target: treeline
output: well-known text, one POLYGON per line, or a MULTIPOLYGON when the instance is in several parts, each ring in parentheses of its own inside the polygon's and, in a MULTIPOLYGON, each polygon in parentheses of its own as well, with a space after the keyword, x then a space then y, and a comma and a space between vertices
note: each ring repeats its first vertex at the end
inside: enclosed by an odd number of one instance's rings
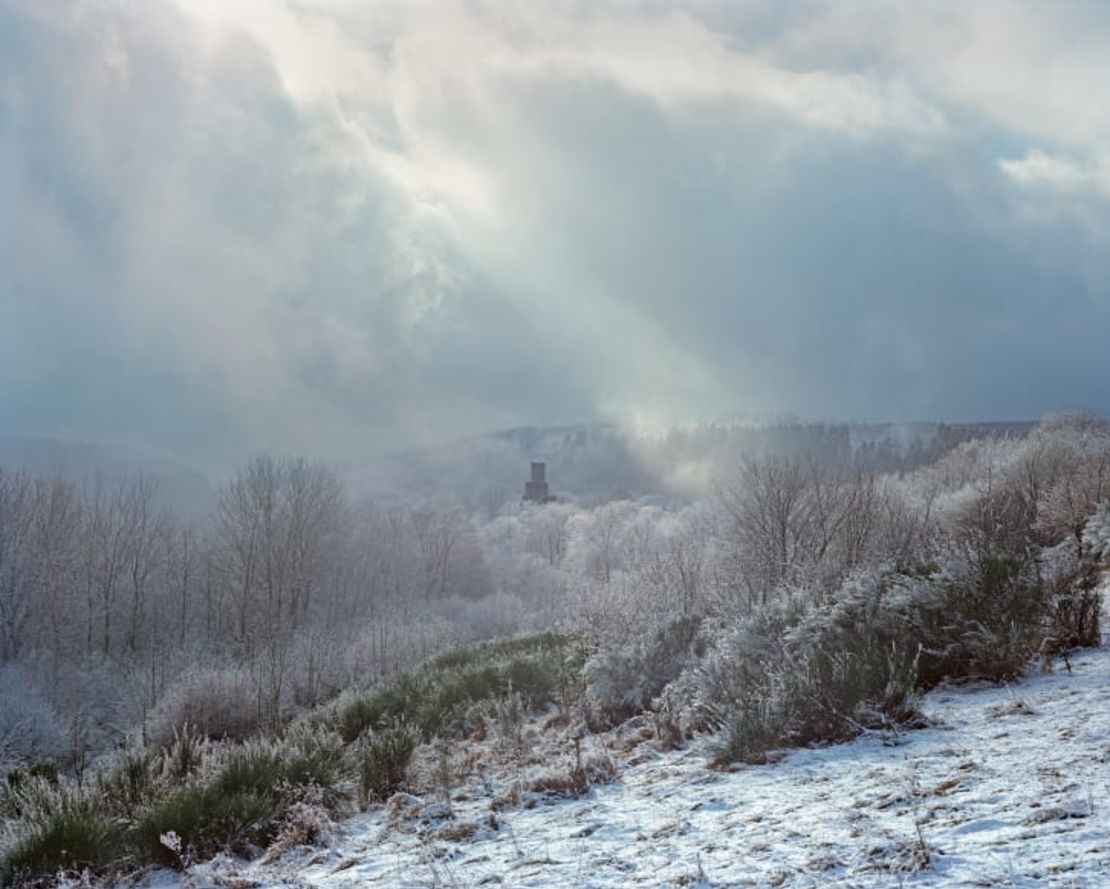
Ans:
POLYGON ((392 490, 400 496, 446 496, 466 506, 468 512, 491 516, 520 496, 526 462, 539 456, 546 460, 553 491, 569 499, 598 503, 613 499, 661 496, 700 499, 710 495, 719 479, 731 472, 738 460, 777 457, 815 463, 827 471, 851 471, 878 474, 908 473, 935 461, 964 442, 977 439, 1021 438, 1035 428, 1033 423, 926 423, 886 424, 802 422, 796 420, 762 424, 710 423, 688 428, 673 428, 659 435, 642 434, 620 426, 523 427, 401 454, 364 479, 355 474, 355 483, 369 490, 392 490))
POLYGON ((108 488, 87 488, 0 469, 0 683, 5 705, 0 716, 0 768, 47 758, 79 771, 93 754, 127 742, 132 732, 162 732, 151 720, 174 717, 158 708, 188 707, 189 689, 235 689, 250 724, 270 724, 351 684, 414 662, 427 654, 499 629, 468 625, 466 603, 487 593, 488 578, 476 528, 458 508, 430 504, 384 509, 349 504, 336 475, 304 460, 262 456, 245 465, 221 491, 218 516, 205 528, 186 524, 160 506, 155 487, 141 478, 108 488))

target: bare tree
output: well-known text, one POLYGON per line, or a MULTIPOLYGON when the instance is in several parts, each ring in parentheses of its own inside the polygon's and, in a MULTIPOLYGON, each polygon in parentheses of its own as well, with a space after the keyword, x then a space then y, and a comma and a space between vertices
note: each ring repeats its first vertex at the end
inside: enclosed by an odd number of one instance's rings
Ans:
POLYGON ((230 480, 221 497, 221 523, 230 565, 231 593, 238 609, 237 636, 244 655, 256 667, 265 712, 272 721, 280 717, 294 634, 305 618, 330 541, 334 539, 342 522, 342 489, 332 472, 301 460, 281 460, 263 454, 250 461, 230 480))
POLYGON ((812 477, 798 460, 769 458, 761 460, 744 459, 737 473, 720 490, 718 498, 722 521, 719 533, 729 542, 727 564, 731 587, 741 586, 747 591, 748 605, 765 604, 771 591, 792 577, 808 553, 810 515, 806 500, 807 490, 812 477))
POLYGON ((842 473, 812 461, 779 458, 745 459, 735 476, 722 487, 718 495, 718 534, 722 542, 725 587, 746 593, 748 607, 766 603, 771 593, 784 585, 810 579, 830 588, 871 557, 876 545, 883 507, 878 480, 871 472, 842 473))
POLYGON ((34 495, 37 502, 32 539, 28 543, 31 548, 30 556, 34 561, 33 587, 25 591, 24 597, 35 602, 42 626, 33 644, 45 647, 57 660, 70 645, 80 640, 73 638, 74 591, 77 587, 77 569, 83 505, 76 491, 62 480, 36 482, 34 495))
POLYGON ((95 486, 86 528, 86 570, 88 578, 89 600, 89 626, 88 639, 91 644, 94 609, 98 609, 101 626, 100 638, 102 654, 107 658, 112 652, 112 623, 118 589, 125 575, 128 538, 127 515, 128 484, 121 483, 106 493, 98 480, 95 486))
POLYGON ((33 483, 29 476, 0 471, 0 663, 15 659, 20 654, 35 604, 25 593, 24 586, 27 580, 29 548, 34 513, 33 483))
POLYGON ((128 485, 123 492, 121 502, 123 513, 122 520, 125 533, 123 557, 130 590, 129 620, 126 641, 127 649, 132 652, 138 651, 142 640, 152 576, 164 564, 169 525, 168 516, 157 508, 155 501, 156 486, 141 477, 128 485))

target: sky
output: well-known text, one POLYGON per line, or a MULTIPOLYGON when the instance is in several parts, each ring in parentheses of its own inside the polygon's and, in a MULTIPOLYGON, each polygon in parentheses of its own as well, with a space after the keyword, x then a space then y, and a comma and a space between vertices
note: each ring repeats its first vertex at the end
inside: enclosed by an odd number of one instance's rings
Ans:
POLYGON ((0 431, 128 443, 214 469, 262 448, 339 460, 511 425, 609 421, 651 428, 697 420, 791 414, 818 419, 1020 419, 1075 407, 1110 410, 1110 4, 1091 2, 598 2, 369 2, 357 0, 0 0, 0 431))

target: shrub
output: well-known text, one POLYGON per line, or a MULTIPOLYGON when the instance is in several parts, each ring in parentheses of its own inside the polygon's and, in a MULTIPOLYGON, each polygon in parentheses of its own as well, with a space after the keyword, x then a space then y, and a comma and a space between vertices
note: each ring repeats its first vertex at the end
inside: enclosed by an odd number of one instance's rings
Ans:
POLYGON ((418 733, 408 726, 400 725, 393 728, 373 733, 364 742, 358 756, 360 784, 364 804, 372 799, 384 800, 398 790, 403 784, 409 763, 419 741, 418 733))
POLYGON ((600 652, 585 665, 588 692, 610 722, 621 720, 646 709, 668 684, 678 678, 684 668, 696 657, 704 653, 705 644, 700 633, 701 621, 698 617, 682 616, 666 624, 649 637, 633 641, 619 649, 600 652))
POLYGON ((331 730, 301 724, 291 729, 285 740, 287 751, 284 766, 284 778, 292 785, 302 787, 316 787, 326 790, 331 789, 341 780, 344 766, 344 747, 342 738, 331 730))
POLYGON ((37 684, 27 670, 17 665, 8 665, 0 668, 0 701, 4 702, 0 710, 0 773, 38 762, 60 759, 65 752, 65 727, 52 706, 37 689, 37 684))
POLYGON ((898 574, 891 577, 888 602, 884 609, 888 631, 907 643, 919 646, 918 684, 926 690, 946 680, 981 679, 1000 681, 1020 675, 1038 645, 1049 596, 1031 564, 1015 557, 989 556, 978 558, 951 558, 945 569, 930 575, 907 577, 898 574))
POLYGON ((85 810, 58 812, 47 819, 27 837, 15 845, 6 857, 4 869, 5 879, 11 881, 28 877, 50 875, 60 871, 100 870, 115 859, 119 833, 115 826, 93 812, 85 810))
POLYGON ((767 755, 773 748, 848 740, 862 728, 886 727, 893 723, 905 721, 916 715, 914 688, 915 662, 892 645, 887 650, 863 627, 859 638, 837 640, 843 648, 820 647, 788 650, 787 657, 767 669, 762 684, 749 689, 748 694, 727 711, 719 739, 712 753, 715 765, 738 761, 754 763, 767 761, 767 755))
POLYGON ((367 729, 379 724, 385 716, 386 711, 377 694, 365 692, 344 692, 331 705, 319 723, 336 731, 345 743, 352 743, 367 729))
POLYGON ((421 677, 406 673, 388 680, 370 690, 344 693, 326 710, 322 720, 323 724, 339 733, 345 743, 352 743, 368 730, 373 730, 413 715, 418 707, 424 706, 431 693, 428 683, 421 677))
POLYGON ((1100 585, 1100 567, 1103 557, 1101 553, 1091 551, 1089 538, 1085 535, 1082 547, 1070 540, 1042 553, 1040 563, 1041 571, 1048 588, 1048 613, 1044 628, 1045 636, 1055 639, 1075 639, 1078 646, 1091 646, 1099 644, 1101 637, 1100 617, 1102 606, 1102 595, 1100 585))
POLYGON ((1048 615, 1049 621, 1047 636, 1058 639, 1065 638, 1074 639, 1077 647, 1097 646, 1101 640, 1100 616, 1102 608, 1102 593, 1096 588, 1079 588, 1053 596, 1050 602, 1048 615))
POLYGON ((313 845, 326 843, 334 833, 336 826, 327 810, 319 806, 303 802, 296 802, 281 817, 275 838, 261 863, 268 865, 296 846, 313 845))
POLYGON ((843 740, 862 729, 917 719, 916 694, 945 680, 976 678, 999 680, 1020 674, 1039 644, 1044 620, 1051 601, 1032 563, 1014 557, 983 555, 977 557, 949 556, 944 570, 871 570, 847 579, 830 598, 797 594, 757 616, 741 622, 699 666, 694 680, 696 721, 722 729, 714 761, 763 761, 771 748, 843 740))
POLYGON ((440 655, 429 661, 429 666, 434 669, 456 669, 481 663, 522 655, 533 655, 539 653, 561 653, 576 642, 575 637, 548 632, 546 633, 501 640, 458 649, 440 655))
POLYGON ((211 855, 225 847, 235 848, 249 842, 263 842, 278 829, 281 814, 304 797, 306 788, 331 789, 341 777, 343 755, 342 742, 335 734, 309 726, 298 726, 290 730, 284 739, 275 741, 259 740, 228 750, 204 771, 194 773, 188 784, 171 789, 137 818, 132 836, 140 857, 172 866, 182 865, 181 855, 163 844, 162 837, 171 832, 178 836, 187 857, 211 855))
POLYGON ((700 660, 694 662, 672 687, 672 699, 684 699, 689 702, 683 717, 693 730, 711 730, 720 728, 737 713, 760 700, 772 683, 771 672, 785 659, 784 636, 787 629, 799 623, 810 603, 801 592, 793 591, 784 594, 768 606, 738 620, 719 635, 715 643, 700 660))
POLYGON ((755 698, 738 705, 728 713, 717 739, 711 747, 712 761, 715 765, 725 765, 732 762, 755 763, 767 762, 767 753, 780 744, 785 734, 785 718, 781 710, 771 698, 755 698))
POLYGON ((225 848, 240 849, 248 842, 264 841, 282 808, 281 797, 267 792, 244 789, 229 794, 216 786, 193 785, 173 792, 146 812, 135 824, 131 838, 135 848, 143 859, 176 867, 182 864, 181 855, 163 844, 162 837, 170 833, 177 834, 189 856, 207 857, 225 848))
POLYGON ((51 875, 57 872, 88 869, 101 870, 119 856, 121 836, 118 827, 99 810, 94 800, 79 791, 54 785, 42 779, 27 779, 15 792, 22 817, 23 835, 6 851, 1 870, 5 883, 51 875))
POLYGON ((228 796, 246 793, 258 795, 274 795, 280 792, 281 786, 286 780, 286 751, 277 745, 264 742, 254 742, 228 751, 212 782, 212 787, 217 793, 228 796))
POLYGON ((88 867, 101 874, 120 863, 153 862, 177 868, 225 849, 243 851, 289 830, 287 815, 303 803, 332 803, 344 777, 357 776, 363 800, 384 799, 403 785, 410 760, 422 738, 458 729, 466 712, 507 699, 520 714, 549 700, 561 681, 580 669, 582 657, 577 644, 549 635, 461 650, 361 693, 350 693, 279 732, 233 746, 209 744, 207 737, 235 739, 256 727, 253 687, 244 673, 217 671, 190 674, 179 681, 158 705, 149 725, 161 749, 127 751, 107 766, 85 792, 65 777, 49 779, 22 771, 12 774, 0 799, 0 814, 13 822, 14 841, 4 859, 4 874, 47 875, 61 868, 88 867), (347 750, 347 744, 361 739, 356 750, 347 750), (242 704, 247 716, 234 712, 242 704))
POLYGON ((163 771, 171 780, 182 782, 198 769, 203 759, 203 740, 189 725, 176 730, 172 744, 162 750, 163 771))
POLYGON ((1082 534, 1082 544, 1093 560, 1103 563, 1110 562, 1110 502, 1103 501, 1098 506, 1093 515, 1088 518, 1082 534))
POLYGON ((292 730, 283 741, 256 741, 227 751, 211 782, 217 792, 229 795, 244 793, 275 797, 283 796, 289 788, 306 787, 329 788, 339 780, 343 757, 342 743, 337 736, 327 731, 303 726, 292 730))
POLYGON ((418 729, 425 741, 443 734, 461 734, 467 712, 474 704, 499 699, 512 692, 521 695, 528 707, 534 709, 550 701, 561 688, 568 684, 567 676, 581 671, 583 656, 578 640, 551 634, 462 649, 436 658, 412 672, 399 675, 370 690, 343 695, 327 709, 321 721, 350 743, 369 730, 378 730, 400 722, 418 729))
POLYGON ((238 669, 206 669, 189 672, 178 678, 151 712, 147 722, 147 737, 151 743, 161 746, 170 746, 179 732, 188 727, 211 739, 244 740, 258 732, 262 723, 256 688, 247 671, 238 669))
POLYGON ((125 817, 131 817, 154 798, 159 791, 157 762, 151 754, 144 750, 128 750, 119 755, 111 765, 98 774, 96 781, 98 791, 105 805, 125 817))
POLYGON ((509 694, 493 703, 491 715, 495 721, 500 742, 506 749, 510 749, 519 755, 523 751, 524 741, 524 728, 527 709, 523 697, 515 692, 509 694))

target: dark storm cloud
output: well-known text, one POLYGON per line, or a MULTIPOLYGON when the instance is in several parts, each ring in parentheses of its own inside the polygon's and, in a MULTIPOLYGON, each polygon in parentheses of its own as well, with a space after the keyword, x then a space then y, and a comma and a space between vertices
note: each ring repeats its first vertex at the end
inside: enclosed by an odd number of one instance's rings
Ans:
POLYGON ((1110 25, 1092 6, 808 4, 573 5, 280 3, 0 3, 0 421, 7 429, 133 442, 219 467, 260 446, 337 457, 511 423, 600 418, 663 422, 741 411, 880 418, 1029 416, 1077 404, 1110 410, 1106 247, 1110 216, 1110 104, 1094 93, 1109 81, 1110 25))

